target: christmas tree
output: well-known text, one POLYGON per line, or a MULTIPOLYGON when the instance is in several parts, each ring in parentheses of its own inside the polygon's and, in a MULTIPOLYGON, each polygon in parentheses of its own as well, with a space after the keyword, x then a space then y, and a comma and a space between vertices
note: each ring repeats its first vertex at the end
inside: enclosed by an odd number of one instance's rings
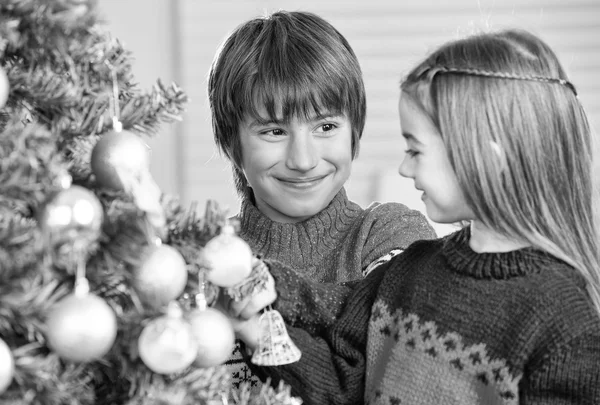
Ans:
MULTIPOLYGON (((0 0, 0 404, 178 404, 227 403, 230 387, 224 362, 231 353, 234 336, 226 317, 210 306, 223 288, 211 274, 215 266, 205 253, 212 250, 217 257, 243 257, 251 271, 251 252, 231 252, 241 240, 230 233, 231 225, 216 203, 209 200, 204 215, 197 214, 195 205, 184 209, 175 198, 162 194, 149 172, 150 153, 144 139, 158 133, 160 124, 181 119, 187 98, 177 85, 164 86, 159 80, 149 92, 138 89, 131 70, 132 55, 103 29, 94 0, 0 0)), ((257 398, 250 398, 248 391, 234 401, 240 404, 298 404, 283 385, 276 389, 266 387, 257 398)))

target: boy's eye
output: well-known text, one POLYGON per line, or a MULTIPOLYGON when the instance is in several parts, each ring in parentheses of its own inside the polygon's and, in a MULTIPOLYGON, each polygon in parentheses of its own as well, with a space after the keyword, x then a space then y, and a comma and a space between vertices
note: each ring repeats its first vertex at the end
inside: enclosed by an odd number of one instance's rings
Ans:
POLYGON ((285 134, 283 130, 278 128, 273 129, 262 131, 261 134, 266 135, 281 136, 285 134))
POLYGON ((419 152, 413 149, 408 149, 404 151, 408 156, 413 157, 414 157, 419 154, 419 152))
POLYGON ((337 127, 335 124, 331 123, 323 123, 325 124, 321 124, 317 129, 316 132, 325 133, 330 132, 336 129, 337 127))

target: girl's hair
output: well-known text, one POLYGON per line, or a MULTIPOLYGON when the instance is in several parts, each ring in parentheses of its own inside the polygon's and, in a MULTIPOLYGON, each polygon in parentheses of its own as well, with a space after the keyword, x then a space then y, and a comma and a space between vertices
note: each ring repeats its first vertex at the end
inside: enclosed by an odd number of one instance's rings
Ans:
POLYGON ((239 134, 239 125, 247 116, 259 120, 289 121, 293 117, 305 118, 315 114, 346 114, 352 125, 352 157, 357 157, 359 142, 365 125, 366 99, 361 69, 355 54, 343 35, 324 19, 312 13, 279 11, 267 16, 253 19, 237 27, 223 43, 217 52, 209 72, 208 83, 208 94, 212 115, 212 123, 215 140, 220 150, 232 163, 236 188, 240 195, 247 193, 248 185, 241 168, 242 156, 239 134), (263 107, 269 117, 260 116, 259 111, 263 107))
POLYGON ((575 92, 555 54, 547 44, 533 34, 520 30, 504 30, 499 32, 483 33, 447 43, 435 51, 407 75, 401 86, 403 93, 412 99, 432 120, 441 134, 460 185, 475 216, 485 224, 508 236, 524 240, 566 262, 579 270, 586 280, 591 299, 600 313, 600 251, 594 211, 593 141, 587 118, 575 92))

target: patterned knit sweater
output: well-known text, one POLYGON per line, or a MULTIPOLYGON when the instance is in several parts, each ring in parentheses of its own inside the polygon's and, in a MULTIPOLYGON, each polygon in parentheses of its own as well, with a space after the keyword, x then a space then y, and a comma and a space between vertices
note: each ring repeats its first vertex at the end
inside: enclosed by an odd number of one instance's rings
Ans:
POLYGON ((461 404, 503 405, 516 404, 600 404, 600 318, 586 292, 584 280, 575 269, 553 257, 531 247, 504 253, 476 253, 469 248, 470 230, 466 228, 442 239, 416 242, 401 254, 375 269, 364 279, 353 285, 318 285, 304 279, 277 262, 268 263, 276 280, 279 297, 275 306, 286 318, 289 334, 302 352, 302 360, 291 365, 258 369, 277 381, 282 378, 306 404, 461 404))
MULTIPOLYGON (((316 215, 302 222, 291 224, 274 222, 259 211, 251 201, 244 200, 237 218, 240 222, 240 237, 247 241, 255 253, 261 254, 264 259, 278 260, 293 270, 317 282, 336 282, 362 278, 362 273, 370 263, 396 249, 406 249, 414 240, 435 238, 435 232, 421 213, 398 203, 373 203, 366 210, 348 199, 343 188, 325 209, 316 215)), ((243 360, 238 343, 231 359, 226 363, 232 374, 233 388, 238 389, 243 382, 250 383, 255 393, 260 386, 260 381, 253 375, 243 360)))

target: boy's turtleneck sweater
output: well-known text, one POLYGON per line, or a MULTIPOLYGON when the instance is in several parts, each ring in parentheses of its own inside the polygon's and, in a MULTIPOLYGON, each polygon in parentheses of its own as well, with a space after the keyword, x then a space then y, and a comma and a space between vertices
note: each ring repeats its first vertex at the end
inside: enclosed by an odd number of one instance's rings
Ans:
MULTIPOLYGON (((420 239, 431 239, 435 237, 435 232, 422 213, 398 203, 374 203, 365 209, 348 199, 345 189, 341 189, 328 206, 322 211, 307 220, 296 223, 281 223, 271 220, 260 211, 249 198, 243 200, 240 212, 236 218, 240 223, 239 236, 249 244, 255 254, 260 254, 264 260, 275 260, 284 264, 296 272, 318 282, 341 282, 363 278, 363 272, 370 264, 392 252, 396 253, 406 248, 413 242, 420 239)), ((255 388, 259 386, 259 380, 251 374, 243 360, 237 345, 232 359, 227 362, 233 376, 233 387, 238 388, 241 382, 248 382, 255 388)))
POLYGON ((362 278, 362 272, 370 263, 396 249, 404 249, 415 240, 435 238, 435 232, 422 214, 399 203, 374 203, 365 209, 348 199, 345 190, 341 189, 328 206, 322 211, 307 220, 296 223, 280 223, 273 221, 260 212, 249 199, 243 200, 240 213, 237 218, 240 222, 240 231, 239 236, 249 243, 254 253, 258 253, 264 258, 278 261, 318 282, 340 282, 362 278))
POLYGON ((469 246, 470 230, 466 228, 442 239, 416 242, 401 254, 372 271, 364 280, 354 286, 314 284, 277 262, 267 262, 275 279, 279 297, 275 305, 285 318, 290 336, 303 352, 300 361, 291 365, 261 368, 277 382, 280 378, 292 386, 292 394, 300 396, 306 404, 491 404, 600 404, 600 317, 586 291, 584 278, 574 268, 550 255, 531 247, 503 253, 476 253, 469 246))

